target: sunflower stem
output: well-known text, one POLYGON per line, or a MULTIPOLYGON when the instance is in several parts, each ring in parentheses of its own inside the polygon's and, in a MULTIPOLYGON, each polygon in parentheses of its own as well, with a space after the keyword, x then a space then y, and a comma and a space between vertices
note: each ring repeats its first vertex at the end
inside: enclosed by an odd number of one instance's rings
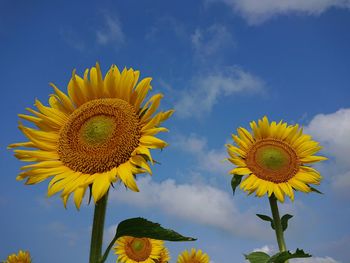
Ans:
POLYGON ((104 253, 102 259, 101 257, 100 263, 104 263, 107 258, 110 251, 113 246, 117 240, 117 234, 112 240, 104 253))
MULTIPOLYGON (((287 250, 284 238, 280 215, 279 216, 279 211, 276 197, 273 195, 272 194, 269 198, 269 201, 271 209, 273 219, 275 230, 277 241, 279 248, 280 252, 282 252, 287 251, 287 250)), ((287 263, 288 263, 288 260, 284 262, 287 263)))
POLYGON ((104 225, 106 211, 108 196, 108 190, 105 195, 95 204, 94 216, 93 223, 91 239, 90 252, 90 257, 89 262, 92 263, 99 263, 101 258, 102 250, 103 237, 104 225))

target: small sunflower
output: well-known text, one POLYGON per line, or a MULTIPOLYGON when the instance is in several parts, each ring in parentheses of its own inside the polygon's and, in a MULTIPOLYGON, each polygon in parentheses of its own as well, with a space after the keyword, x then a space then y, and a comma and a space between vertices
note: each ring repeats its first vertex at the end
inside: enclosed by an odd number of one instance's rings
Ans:
POLYGON ((152 173, 148 162, 154 163, 149 149, 160 148, 167 146, 166 142, 155 137, 156 133, 168 131, 159 125, 173 114, 173 110, 156 113, 163 94, 155 94, 145 104, 144 101, 151 87, 151 78, 145 78, 138 83, 140 72, 125 68, 121 73, 114 64, 103 79, 99 64, 95 66, 86 70, 83 78, 79 77, 74 70, 68 86, 68 96, 51 83, 55 93, 50 95, 49 106, 45 106, 37 99, 35 103, 37 110, 26 108, 32 115, 19 114, 20 118, 33 123, 37 128, 26 127, 21 122, 18 127, 30 141, 12 144, 9 148, 25 147, 30 149, 14 149, 15 156, 22 161, 34 163, 21 167, 23 171, 17 176, 17 180, 26 180, 26 184, 36 184, 52 177, 48 187, 48 197, 61 191, 61 195, 65 206, 69 197, 73 192, 75 204, 79 208, 87 187, 91 186, 92 196, 96 202, 104 196, 113 182, 120 180, 129 188, 134 191, 139 191, 135 179, 136 174, 145 172, 152 173))
POLYGON ((171 258, 170 259, 170 254, 167 248, 165 246, 160 253, 160 256, 158 260, 155 260, 156 263, 167 263, 169 262, 171 258))
POLYGON ((209 256, 205 253, 202 252, 202 250, 197 250, 193 248, 192 247, 191 252, 189 252, 186 250, 184 251, 178 256, 177 263, 209 263, 209 256))
POLYGON ((154 261, 159 260, 163 251, 164 247, 164 241, 147 238, 138 238, 129 236, 125 236, 117 239, 117 244, 115 247, 115 252, 118 256, 118 262, 127 263, 154 263, 154 261))
POLYGON ((317 142, 312 140, 310 135, 303 134, 302 128, 297 125, 289 125, 281 121, 280 123, 272 122, 270 124, 266 116, 257 123, 254 121, 250 123, 253 132, 251 133, 241 127, 237 129, 238 136, 232 135, 234 141, 236 142, 237 146, 229 144, 227 146, 230 157, 228 160, 238 167, 230 171, 231 174, 246 175, 240 185, 240 188, 250 193, 256 192, 257 197, 261 197, 267 193, 270 197, 273 193, 280 202, 284 202, 285 194, 294 200, 294 190, 305 192, 311 192, 310 184, 319 185, 322 177, 317 170, 309 166, 310 164, 328 159, 326 157, 313 155, 322 148, 317 142))
POLYGON ((31 263, 32 261, 29 252, 20 250, 17 255, 15 253, 8 256, 8 258, 3 262, 6 263, 31 263))

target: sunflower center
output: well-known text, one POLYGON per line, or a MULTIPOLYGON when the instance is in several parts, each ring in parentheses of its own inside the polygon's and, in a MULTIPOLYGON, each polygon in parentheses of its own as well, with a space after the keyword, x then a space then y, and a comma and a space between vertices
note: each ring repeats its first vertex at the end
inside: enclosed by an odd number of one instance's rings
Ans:
POLYGON ((130 243, 126 244, 125 251, 128 257, 133 260, 137 262, 144 261, 150 257, 152 250, 152 246, 150 241, 146 238, 133 238, 130 243))
POLYGON ((91 145, 104 143, 105 142, 109 140, 115 129, 115 122, 113 118, 113 117, 105 115, 98 115, 93 117, 92 117, 83 124, 80 131, 82 139, 86 142, 91 145))
POLYGON ((286 182, 294 176, 297 172, 300 164, 298 160, 297 154, 291 146, 285 142, 277 140, 271 139, 264 139, 256 142, 250 149, 246 158, 246 162, 248 167, 258 178, 276 183, 286 182))
POLYGON ((100 173, 108 171, 127 161, 139 143, 140 131, 139 119, 133 107, 125 101, 120 99, 97 99, 87 102, 82 105, 71 114, 68 121, 62 128, 60 132, 58 147, 58 153, 61 161, 67 166, 73 170, 88 174, 100 173))

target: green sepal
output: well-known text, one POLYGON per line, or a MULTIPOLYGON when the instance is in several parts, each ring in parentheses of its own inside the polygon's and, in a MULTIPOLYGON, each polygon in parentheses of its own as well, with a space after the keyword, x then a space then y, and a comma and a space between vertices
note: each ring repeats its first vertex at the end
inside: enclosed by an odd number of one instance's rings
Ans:
POLYGON ((119 223, 116 232, 116 239, 123 236, 144 237, 160 240, 175 241, 194 241, 197 239, 195 238, 182 236, 182 235, 170 229, 163 228, 160 224, 152 222, 140 217, 136 218, 133 218, 125 220, 119 223))
POLYGON ((234 174, 231 180, 231 185, 233 193, 234 196, 235 192, 235 191, 237 187, 241 182, 243 175, 240 175, 234 174))
POLYGON ((245 259, 249 261, 251 263, 267 263, 270 258, 271 257, 267 254, 263 252, 253 252, 248 255, 245 255, 245 259))
POLYGON ((89 205, 92 199, 92 185, 89 185, 89 192, 88 205, 89 205))
POLYGON ((289 251, 280 252, 272 256, 266 263, 284 263, 286 260, 294 258, 307 258, 312 256, 310 254, 306 254, 302 249, 297 249, 295 253, 292 253, 289 251))
POLYGON ((288 225, 288 220, 293 217, 293 215, 287 214, 286 214, 282 216, 281 220, 282 230, 285 231, 287 229, 288 225))
POLYGON ((312 192, 313 192, 320 194, 324 194, 322 192, 315 188, 310 186, 311 185, 308 185, 312 192))
POLYGON ((271 223, 271 227, 274 231, 275 230, 274 221, 272 218, 266 215, 260 214, 256 214, 259 218, 265 221, 267 221, 271 223))

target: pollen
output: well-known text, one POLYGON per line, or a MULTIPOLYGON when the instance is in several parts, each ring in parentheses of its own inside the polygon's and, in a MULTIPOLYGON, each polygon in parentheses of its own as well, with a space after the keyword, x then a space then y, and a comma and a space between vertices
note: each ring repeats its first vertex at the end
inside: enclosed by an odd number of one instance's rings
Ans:
POLYGON ((296 153, 292 147, 285 142, 273 139, 264 139, 259 141, 258 141, 252 146, 247 155, 246 159, 247 167, 258 177, 262 179, 276 183, 286 182, 294 176, 298 171, 300 164, 296 153))
POLYGON ((88 174, 100 173, 108 171, 129 160, 132 153, 139 144, 139 139, 141 135, 139 120, 133 106, 121 99, 109 99, 98 99, 87 102, 82 105, 69 116, 69 119, 59 132, 58 153, 61 161, 72 170, 88 174))
POLYGON ((151 254, 152 250, 152 245, 150 241, 146 238, 133 238, 130 243, 126 244, 125 251, 128 257, 133 260, 137 262, 140 262, 145 260, 148 259, 151 254))

